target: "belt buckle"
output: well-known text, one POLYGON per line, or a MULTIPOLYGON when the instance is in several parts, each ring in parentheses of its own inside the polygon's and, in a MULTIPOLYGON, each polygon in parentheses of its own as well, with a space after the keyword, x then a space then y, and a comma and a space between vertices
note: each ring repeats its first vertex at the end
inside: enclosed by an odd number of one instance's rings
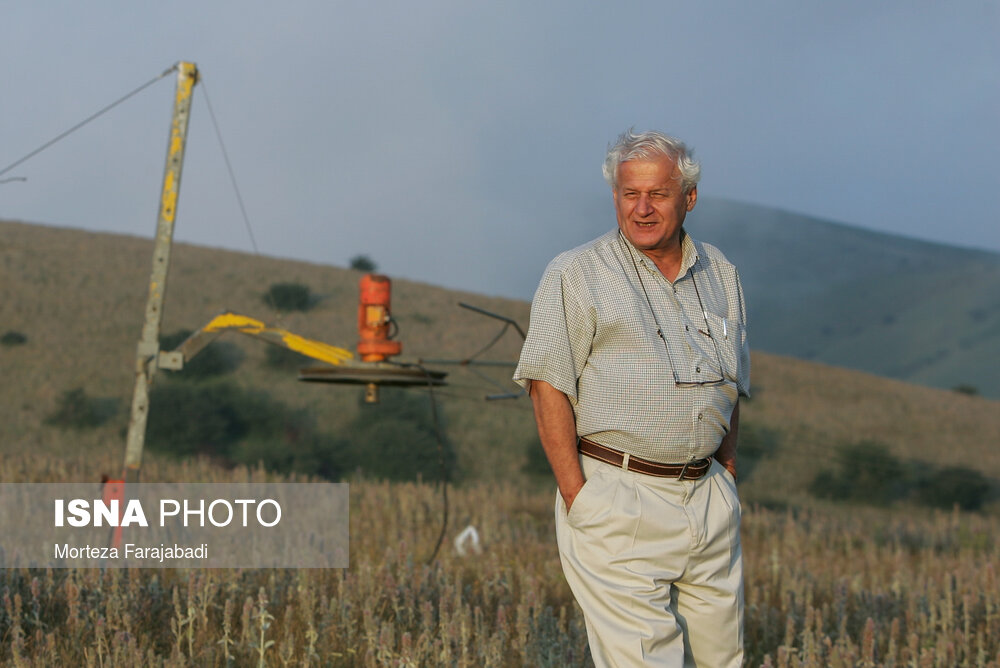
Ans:
POLYGON ((684 481, 684 476, 689 466, 693 461, 689 460, 684 463, 684 464, 677 478, 678 481, 684 481))

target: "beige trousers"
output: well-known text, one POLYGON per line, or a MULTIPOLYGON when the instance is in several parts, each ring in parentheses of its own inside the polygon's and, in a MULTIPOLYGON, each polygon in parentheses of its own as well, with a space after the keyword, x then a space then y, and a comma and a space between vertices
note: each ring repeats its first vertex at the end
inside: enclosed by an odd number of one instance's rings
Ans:
POLYGON ((572 592, 584 612, 592 656, 598 668, 643 666, 719 668, 741 665, 743 654, 743 591, 742 558, 739 532, 740 506, 733 477, 715 460, 708 474, 696 481, 680 481, 629 472, 588 457, 580 456, 586 482, 567 514, 561 495, 556 493, 556 533, 563 569, 572 592))

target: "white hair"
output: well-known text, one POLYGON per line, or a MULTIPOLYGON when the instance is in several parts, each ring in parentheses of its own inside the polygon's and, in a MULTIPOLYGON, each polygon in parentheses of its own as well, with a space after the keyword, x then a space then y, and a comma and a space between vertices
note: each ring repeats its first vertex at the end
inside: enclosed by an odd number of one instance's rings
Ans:
POLYGON ((636 159, 649 159, 661 155, 668 157, 675 163, 681 175, 683 192, 688 194, 699 182, 701 169, 700 165, 693 157, 693 150, 688 148, 685 143, 678 139, 656 131, 635 133, 633 127, 619 136, 615 144, 609 146, 603 167, 604 178, 613 190, 617 187, 618 168, 624 162, 636 159))

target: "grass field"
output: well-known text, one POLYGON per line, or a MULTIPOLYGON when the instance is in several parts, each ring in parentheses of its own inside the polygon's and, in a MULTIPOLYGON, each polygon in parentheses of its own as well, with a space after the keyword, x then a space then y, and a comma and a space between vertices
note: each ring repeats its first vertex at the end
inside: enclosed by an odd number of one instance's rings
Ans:
MULTIPOLYGON (((93 665, 98 666, 587 666, 584 624, 562 577, 553 537, 552 490, 485 482, 450 489, 448 537, 434 562, 427 563, 441 527, 441 490, 424 484, 359 482, 351 484, 351 567, 343 570, 1 570, 0 661, 11 666, 93 665), (483 538, 483 554, 459 557, 450 541, 470 523, 483 538)), ((938 512, 921 515, 833 507, 779 512, 752 505, 744 509, 743 535, 746 566, 746 636, 747 666, 1000 666, 999 520, 992 516, 938 512)), ((202 481, 274 480, 263 471, 221 470, 201 460, 180 464, 151 458, 146 471, 157 478, 202 481)), ((2 479, 58 480, 82 475, 83 458, 46 471, 29 455, 7 455, 0 465, 2 479)))

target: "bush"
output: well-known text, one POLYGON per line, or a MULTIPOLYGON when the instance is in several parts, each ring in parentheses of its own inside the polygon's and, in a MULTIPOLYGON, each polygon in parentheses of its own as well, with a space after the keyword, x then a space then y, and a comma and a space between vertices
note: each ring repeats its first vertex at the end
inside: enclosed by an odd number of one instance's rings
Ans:
POLYGON ((312 308, 317 300, 308 286, 298 283, 276 283, 271 285, 264 297, 264 302, 275 309, 283 311, 306 311, 312 308))
POLYGON ((780 435, 778 431, 770 428, 760 426, 745 419, 739 425, 737 456, 737 470, 741 481, 745 481, 751 477, 759 462, 774 452, 780 442, 780 435))
POLYGON ((296 370, 302 367, 317 363, 315 360, 290 349, 277 346, 270 345, 266 347, 265 362, 268 367, 287 371, 296 370))
POLYGON ((918 485, 915 495, 917 501, 922 504, 933 507, 949 509, 957 504, 962 510, 979 510, 985 502, 991 490, 991 483, 981 472, 965 467, 947 467, 931 474, 918 485))
POLYGON ((348 442, 345 463, 365 476, 393 480, 415 480, 418 476, 425 480, 451 480, 456 459, 453 447, 444 436, 443 424, 439 421, 442 442, 439 442, 437 429, 431 414, 430 397, 422 397, 409 390, 394 388, 382 388, 380 402, 376 404, 359 403, 359 414, 343 433, 348 442))
POLYGON ((536 437, 528 443, 526 451, 526 458, 521 470, 522 472, 530 475, 534 475, 552 477, 552 470, 540 440, 536 437))
POLYGON ((359 414, 337 437, 319 432, 310 414, 305 411, 292 409, 261 391, 245 390, 226 380, 214 380, 197 384, 166 382, 154 386, 151 392, 146 441, 152 449, 178 456, 205 455, 229 464, 262 465, 277 472, 296 472, 338 479, 346 472, 357 471, 365 476, 393 480, 450 480, 456 461, 454 449, 446 439, 439 443, 428 399, 404 390, 384 387, 379 405, 360 403, 359 414))
POLYGON ((167 382, 155 386, 150 394, 150 409, 147 426, 147 442, 151 449, 179 456, 206 455, 230 464, 240 463, 252 466, 260 463, 272 470, 285 473, 296 472, 336 479, 346 470, 342 460, 344 448, 338 441, 317 431, 314 422, 307 412, 292 409, 270 397, 266 392, 246 390, 228 381, 220 380, 193 385, 167 382))
POLYGON ((11 330, 4 333, 0 338, 0 345, 9 346, 13 346, 25 344, 27 341, 27 337, 23 333, 11 330))
POLYGON ((351 258, 349 266, 350 268, 355 270, 369 273, 377 270, 376 264, 369 256, 362 254, 351 258))
POLYGON ((117 399, 93 397, 88 396, 83 388, 78 387, 62 393, 55 411, 45 419, 46 424, 66 428, 81 429, 97 427, 104 424, 118 413, 119 403, 117 399))
MULTIPOLYGON (((225 341, 213 341, 201 350, 190 360, 186 361, 182 370, 178 372, 172 372, 172 377, 184 380, 202 380, 233 372, 240 366, 245 356, 243 350, 233 343, 225 341)), ((160 348, 165 351, 172 351, 180 345, 192 334, 191 330, 184 329, 160 337, 160 348)))
POLYGON ((815 477, 810 486, 810 492, 816 497, 844 500, 880 506, 884 506, 906 495, 912 485, 912 481, 898 460, 889 451, 885 445, 870 440, 839 447, 836 457, 839 470, 822 472, 815 477))

